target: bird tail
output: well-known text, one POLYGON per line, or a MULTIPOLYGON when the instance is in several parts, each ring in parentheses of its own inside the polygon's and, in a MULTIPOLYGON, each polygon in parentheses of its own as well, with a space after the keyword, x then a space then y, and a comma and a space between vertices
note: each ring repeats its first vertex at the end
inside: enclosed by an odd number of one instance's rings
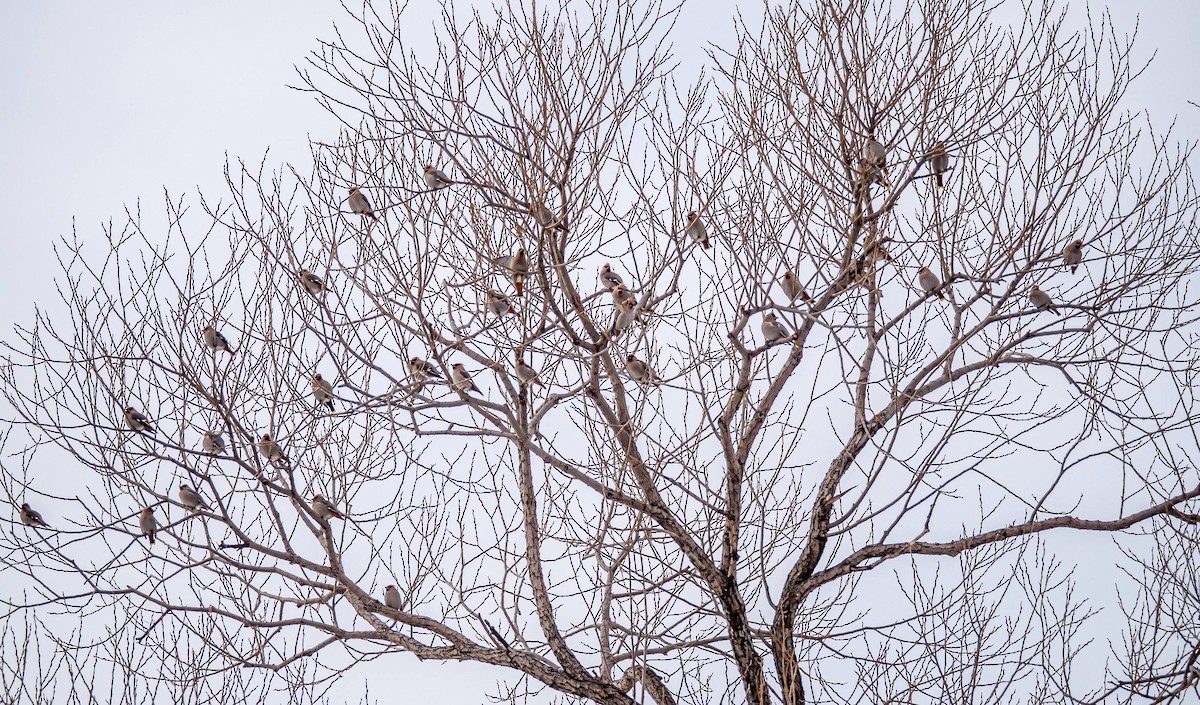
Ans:
POLYGON ((939 290, 937 293, 938 299, 942 301, 945 301, 946 299, 945 295, 939 290))
POLYGON ((335 408, 333 400, 327 400, 324 404, 328 409, 331 412, 335 411, 335 408))
POLYGON ((712 248, 708 238, 705 238, 705 239, 700 242, 705 250, 712 248))
POLYGON ((1074 274, 1078 268, 1079 265, 1072 265, 1071 270, 1071 274, 1074 274))
POLYGON ((518 276, 514 277, 513 281, 517 296, 522 296, 524 289, 524 276, 518 276))
POLYGON ((147 532, 147 536, 150 547, 155 545, 155 531, 151 531, 147 532))
POLYGON ((943 173, 939 172, 935 174, 936 185, 938 189, 944 188, 944 184, 943 173))

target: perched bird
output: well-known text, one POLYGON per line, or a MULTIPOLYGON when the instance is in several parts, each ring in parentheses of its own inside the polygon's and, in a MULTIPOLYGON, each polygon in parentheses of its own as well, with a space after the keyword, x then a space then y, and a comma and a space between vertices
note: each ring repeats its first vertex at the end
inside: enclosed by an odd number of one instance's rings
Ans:
POLYGON ((944 188, 944 175, 949 169, 949 155, 943 142, 939 141, 931 148, 928 155, 930 171, 934 175, 937 188, 944 188))
POLYGON ((514 371, 517 378, 521 385, 535 384, 538 386, 544 386, 538 377, 538 372, 531 366, 525 363, 519 351, 515 355, 514 371))
POLYGON ((941 290, 942 284, 938 276, 931 271, 928 267, 922 266, 918 272, 918 282, 927 295, 935 292, 940 300, 945 300, 945 297, 941 290))
POLYGON ((224 350, 232 356, 235 351, 223 334, 218 331, 211 325, 206 325, 202 332, 204 342, 206 346, 214 351, 224 350))
POLYGON ((637 308, 635 303, 630 297, 614 305, 614 315, 610 333, 613 338, 617 337, 620 333, 633 324, 637 317, 637 308))
POLYGON ((1037 286, 1034 285, 1029 294, 1029 298, 1033 306, 1040 310, 1049 310, 1053 312, 1057 315, 1060 315, 1051 297, 1037 286))
POLYGON ((792 304, 798 299, 806 302, 810 302, 811 298, 805 290, 792 270, 788 268, 779 280, 780 286, 792 304))
POLYGON ((602 285, 606 290, 611 291, 617 287, 623 285, 623 280, 621 276, 613 271, 609 263, 605 263, 601 268, 599 278, 602 285))
POLYGON ((862 150, 862 158, 867 167, 866 173, 869 182, 878 182, 887 187, 886 177, 887 171, 886 161, 887 151, 883 144, 876 140, 872 132, 864 144, 862 150))
POLYGON ((706 249, 710 248, 709 236, 705 224, 697 213, 693 211, 686 214, 685 219, 686 223, 685 232, 693 241, 699 243, 706 249))
POLYGON ((565 217, 559 218, 542 203, 536 203, 533 207, 533 215, 535 220, 541 227, 557 229, 563 232, 569 231, 565 221, 565 217))
POLYGON ((502 316, 506 314, 511 314, 515 315, 516 311, 508 297, 504 294, 493 289, 488 289, 485 296, 485 306, 488 311, 498 316, 502 316))
POLYGON ((627 360, 625 366, 625 371, 629 378, 635 381, 643 384, 658 385, 662 383, 653 369, 646 362, 639 359, 632 353, 627 356, 627 360))
POLYGON ((314 399, 317 404, 326 406, 330 411, 334 411, 334 402, 333 387, 331 383, 323 378, 320 373, 314 373, 311 382, 312 391, 314 399))
POLYGON ((29 503, 23 503, 20 508, 19 517, 20 521, 24 524, 31 527, 42 527, 49 528, 48 524, 38 512, 30 507, 29 503))
POLYGON ((127 406, 124 410, 124 419, 126 423, 132 430, 140 432, 147 432, 154 434, 156 431, 151 420, 144 414, 131 406, 127 406))
POLYGON ((361 193, 358 187, 352 187, 349 192, 348 202, 351 208, 352 212, 370 217, 373 221, 378 219, 373 210, 369 201, 365 195, 361 193))
POLYGON ((317 494, 313 498, 311 505, 312 510, 321 520, 326 521, 331 518, 345 519, 344 515, 337 510, 334 505, 321 495, 317 494))
POLYGON ((1074 240, 1065 247, 1062 252, 1062 257, 1065 265, 1070 267, 1070 273, 1075 273, 1082 260, 1082 252, 1083 240, 1074 240))
POLYGON ((776 343, 787 339, 789 335, 786 327, 778 321, 776 313, 772 311, 768 311, 763 316, 760 327, 765 340, 768 345, 776 343))
POLYGON ((297 277, 305 291, 313 296, 319 296, 325 290, 325 283, 323 279, 306 269, 302 269, 298 272, 297 277))
POLYGON ((395 610, 400 610, 402 606, 401 596, 395 585, 387 585, 384 590, 384 597, 383 602, 385 606, 395 610))
POLYGON ((288 464, 288 459, 279 444, 273 440, 270 434, 263 434, 257 444, 257 448, 260 454, 273 464, 284 465, 288 464))
POLYGON ((409 374, 422 381, 430 377, 440 379, 444 377, 432 363, 417 357, 411 357, 408 363, 409 374))
POLYGON ((210 454, 217 454, 225 451, 225 443, 221 434, 215 431, 205 431, 202 440, 202 450, 210 454))
POLYGON ((462 363, 453 363, 451 370, 452 389, 462 392, 470 391, 479 392, 479 389, 473 382, 470 375, 462 363))
POLYGON ((180 484, 177 493, 181 503, 186 507, 194 511, 200 509, 210 510, 210 508, 198 492, 186 484, 180 484))
POLYGON ((611 290, 614 307, 626 301, 636 301, 636 297, 623 284, 619 284, 611 290))
POLYGON ((428 188, 434 191, 449 187, 454 183, 444 172, 428 164, 424 165, 424 181, 428 188))
POLYGON ((529 262, 524 249, 520 248, 510 257, 497 258, 494 263, 508 271, 518 296, 523 295, 524 283, 530 271, 529 262))
POLYGON ((155 545, 155 538, 158 527, 158 522, 151 507, 145 507, 141 512, 139 516, 139 527, 143 534, 148 538, 150 546, 155 545))

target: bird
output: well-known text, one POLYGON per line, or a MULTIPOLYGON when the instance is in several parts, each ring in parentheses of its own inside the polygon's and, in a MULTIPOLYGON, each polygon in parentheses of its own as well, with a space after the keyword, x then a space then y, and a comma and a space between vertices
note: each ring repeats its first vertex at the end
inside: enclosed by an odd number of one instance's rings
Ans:
POLYGON ((508 297, 502 293, 489 288, 486 293, 485 298, 485 306, 488 311, 498 316, 502 316, 506 314, 511 314, 516 315, 516 311, 508 297))
POLYGON ((215 431, 205 431, 202 440, 202 449, 209 454, 217 454, 225 451, 225 443, 221 434, 215 431))
POLYGON ((361 193, 358 187, 352 187, 349 192, 348 201, 352 211, 357 214, 368 216, 373 220, 377 220, 377 217, 372 208, 369 201, 365 195, 361 193))
POLYGON ((257 444, 257 448, 260 454, 273 464, 285 465, 288 463, 288 459, 279 444, 273 440, 270 434, 263 434, 257 444))
POLYGON ((1062 257, 1065 265, 1070 267, 1070 273, 1075 273, 1082 260, 1082 252, 1083 240, 1074 240, 1065 247, 1062 252, 1062 257))
POLYGON ((442 375, 434 365, 426 360, 421 359, 417 357, 411 357, 408 363, 408 368, 410 373, 413 377, 423 381, 427 378, 431 377, 440 379, 444 379, 442 375))
POLYGON ((400 610, 402 606, 401 596, 395 585, 387 585, 384 590, 384 595, 383 604, 389 608, 396 610, 400 610))
POLYGON ((20 508, 19 517, 20 521, 24 524, 31 527, 42 527, 49 528, 49 524, 44 520, 40 513, 30 507, 29 503, 22 503, 20 508))
POLYGON ((507 269, 518 296, 523 295, 524 283, 530 271, 529 264, 524 248, 520 248, 510 257, 496 258, 495 263, 502 268, 507 269))
POLYGON ((637 314, 637 308, 635 302, 630 298, 615 304, 614 309, 614 315, 610 333, 610 337, 616 338, 622 331, 630 326, 636 320, 637 314))
POLYGON ((937 188, 944 188, 944 173, 949 170, 949 155, 943 142, 940 141, 935 143, 929 152, 929 164, 931 172, 934 175, 937 188))
POLYGON ((707 229, 704 223, 697 213, 693 211, 689 211, 685 217, 686 223, 685 232, 693 241, 702 245, 705 249, 709 249, 711 246, 707 229))
POLYGON ((312 498, 311 507, 313 511, 322 521, 326 521, 331 518, 345 519, 344 515, 339 512, 331 502, 318 493, 312 498))
POLYGON ((1049 294, 1040 289, 1037 285, 1034 285, 1029 294, 1029 298, 1032 304, 1039 310, 1048 310, 1053 312, 1057 315, 1060 315, 1057 308, 1049 294))
POLYGON ((153 511, 153 507, 144 507, 139 516, 139 527, 143 534, 148 538, 150 546, 155 545, 155 538, 158 527, 158 523, 153 511))
POLYGON ((197 491, 193 489, 187 484, 180 484, 177 492, 181 503, 186 507, 194 511, 200 509, 211 510, 211 509, 197 491))
POLYGON ((662 382, 654 371, 647 362, 641 360, 631 353, 627 357, 625 367, 625 371, 629 378, 639 383, 655 385, 660 385, 662 382))
POLYGON ((424 165, 424 171, 423 175, 425 183, 429 189, 434 191, 449 187, 454 183, 445 173, 429 164, 424 165))
POLYGON ((235 352, 234 348, 229 343, 225 336, 211 325, 206 325, 202 332, 204 342, 206 346, 214 351, 224 350, 232 356, 235 352))
POLYGON ((623 284, 618 284, 617 286, 611 289, 614 307, 626 301, 635 301, 636 299, 633 293, 628 290, 623 284))
POLYGON ((883 144, 876 139, 872 132, 862 147, 862 158, 868 167, 867 172, 869 181, 882 183, 886 188, 887 184, 885 178, 887 171, 886 161, 887 151, 883 144))
POLYGON ((124 419, 126 423, 132 430, 140 432, 147 432, 154 434, 156 431, 150 418, 130 405, 124 409, 124 419))
POLYGON ((331 412, 334 411, 334 402, 333 387, 331 383, 323 378, 320 373, 314 373, 312 377, 311 384, 313 396, 317 404, 326 406, 331 412))
POLYGON ((565 217, 560 218, 556 216, 543 203, 536 203, 533 207, 533 215, 535 220, 541 227, 551 229, 558 229, 565 233, 568 229, 565 222, 565 217))
POLYGON ((812 300, 792 270, 789 268, 784 273, 779 281, 781 287, 791 303, 793 303, 798 299, 807 302, 812 300))
POLYGON ((302 269, 297 273, 297 277, 304 289, 312 296, 318 296, 325 290, 325 283, 323 279, 306 269, 302 269))
POLYGON ((538 386, 545 386, 538 377, 538 371, 524 361, 521 354, 518 350, 515 355, 514 371, 517 378, 521 385, 535 384, 538 386))
POLYGON ((621 276, 613 271, 609 263, 605 263, 601 268, 599 278, 602 285, 606 290, 611 291, 617 287, 623 285, 623 280, 621 276))
POLYGON ((470 375, 462 363, 453 363, 451 370, 452 389, 462 392, 470 391, 479 392, 479 389, 473 382, 470 375))
POLYGON ((931 271, 928 267, 922 266, 918 272, 918 280, 920 285, 927 295, 935 292, 940 300, 945 300, 945 297, 941 290, 942 284, 938 276, 931 271))
POLYGON ((776 343, 785 340, 789 337, 789 333, 784 325, 778 321, 776 313, 771 310, 763 315, 760 327, 765 340, 768 345, 776 343))

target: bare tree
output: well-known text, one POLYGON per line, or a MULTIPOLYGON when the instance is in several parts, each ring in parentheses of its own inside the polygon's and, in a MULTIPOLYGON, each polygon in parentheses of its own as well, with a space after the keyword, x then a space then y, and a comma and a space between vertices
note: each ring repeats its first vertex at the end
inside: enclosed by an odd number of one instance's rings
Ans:
MULTIPOLYGON (((685 84, 669 45, 679 8, 660 2, 562 2, 443 16, 436 55, 409 52, 403 12, 368 6, 308 60, 301 81, 345 126, 336 139, 314 144, 312 172, 233 163, 223 197, 168 198, 162 223, 134 211, 103 240, 63 243, 62 314, 44 314, 9 342, 2 390, 31 441, 3 475, 10 499, 39 508, 52 528, 5 527, 5 567, 28 578, 14 610, 53 607, 70 615, 116 614, 170 674, 215 678, 239 666, 279 675, 294 689, 332 682, 360 662, 393 652, 501 666, 501 700, 537 695, 601 703, 894 703, 1139 698, 1193 635, 1149 618, 1128 626, 1129 643, 1165 638, 1174 646, 1080 678, 1096 610, 1073 572, 1084 556, 1056 541, 1094 531, 1137 546, 1134 531, 1158 531, 1164 558, 1142 561, 1157 576, 1182 544, 1197 478, 1193 279, 1200 263, 1190 153, 1121 102, 1140 69, 1106 18, 1075 34, 1058 8, 1032 3, 813 0, 769 8, 762 26, 739 25, 736 46, 711 48, 709 73, 685 84), (77 477, 70 494, 37 495, 50 457, 77 477), (139 517, 150 508, 158 524, 152 545, 139 517)), ((1195 609, 1195 594, 1163 579, 1180 610, 1195 609)), ((1120 565, 1121 553, 1093 546, 1090 555, 1120 565)), ((1121 625, 1090 646, 1106 651, 1121 625)))

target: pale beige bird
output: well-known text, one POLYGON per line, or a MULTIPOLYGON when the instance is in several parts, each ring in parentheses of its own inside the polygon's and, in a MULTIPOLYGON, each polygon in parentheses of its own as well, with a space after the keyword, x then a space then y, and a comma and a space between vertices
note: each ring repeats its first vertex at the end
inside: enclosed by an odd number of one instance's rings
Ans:
POLYGON ((662 384, 661 380, 647 362, 641 360, 631 353, 627 357, 625 367, 625 371, 628 377, 637 382, 656 386, 662 384))
POLYGON ((206 325, 202 332, 204 342, 206 346, 214 351, 224 350, 231 355, 235 353, 234 349, 229 343, 225 336, 211 325, 206 325))
POLYGON ((810 302, 811 298, 793 271, 789 267, 779 279, 780 286, 792 304, 798 299, 806 302, 810 302))
POLYGON ((426 360, 421 359, 417 357, 411 357, 408 363, 408 368, 411 376, 419 380, 423 381, 428 378, 444 379, 442 375, 435 365, 426 360))
POLYGON ((155 545, 155 539, 158 528, 158 523, 152 507, 145 507, 141 512, 139 516, 139 527, 142 533, 148 538, 150 546, 155 545))
POLYGON ((620 275, 613 271, 609 263, 605 263, 601 268, 599 278, 602 285, 606 290, 611 291, 617 287, 623 285, 623 280, 620 275))
POLYGON ((610 337, 614 338, 634 323, 637 317, 637 308, 635 303, 631 298, 622 301, 614 306, 614 313, 612 325, 610 331, 610 337))
POLYGON ((887 150, 884 145, 877 140, 872 132, 864 144, 862 150, 862 158, 868 165, 882 170, 886 170, 886 166, 887 150))
POLYGON ((313 296, 320 296, 325 288, 325 283, 323 279, 306 269, 301 269, 296 276, 306 292, 313 296))
POLYGON ((693 211, 687 213, 685 217, 685 232, 691 239, 691 240, 700 244, 706 249, 711 248, 708 232, 705 224, 698 214, 693 211))
POLYGON ((1066 246, 1062 252, 1062 257, 1065 265, 1070 267, 1070 272, 1074 274, 1082 261, 1082 254, 1083 240, 1074 240, 1066 246))
POLYGON ((768 345, 783 341, 789 338, 789 334, 787 329, 782 323, 778 321, 777 314, 772 311, 768 311, 763 316, 760 326, 765 341, 768 345))
POLYGON ((493 289, 488 289, 485 295, 485 306, 488 311, 498 316, 503 316, 506 314, 516 315, 516 311, 509 298, 504 294, 493 289))
POLYGON ((131 406, 127 406, 124 410, 124 419, 126 423, 132 430, 140 432, 147 432, 154 434, 156 431, 153 425, 153 421, 144 414, 131 406))
POLYGON ((386 607, 396 610, 402 609, 402 600, 401 595, 395 585, 387 585, 384 590, 384 597, 383 602, 386 607))
POLYGON ((533 384, 537 386, 544 386, 540 380, 536 369, 524 362, 520 352, 516 352, 515 355, 514 369, 515 375, 521 385, 526 385, 533 384))
POLYGON ((207 510, 211 510, 210 508, 199 493, 186 484, 180 484, 177 492, 180 502, 186 507, 194 511, 201 509, 207 510))
POLYGON ((49 528, 49 524, 44 520, 40 513, 30 507, 29 503, 23 503, 20 508, 19 517, 20 521, 24 524, 31 527, 42 527, 49 528))
POLYGON ((533 215, 535 220, 541 227, 561 230, 563 232, 568 232, 565 216, 561 217, 556 216, 553 212, 542 203, 535 203, 533 207, 533 215))
POLYGON ((426 185, 429 189, 434 191, 450 187, 454 182, 442 171, 427 163, 424 167, 423 179, 426 185))
POLYGON ((524 284, 530 272, 529 262, 524 248, 520 248, 510 257, 504 257, 496 259, 495 263, 502 268, 507 270, 509 276, 513 283, 518 296, 523 295, 524 288, 524 284))
POLYGON ((451 370, 452 389, 462 392, 472 391, 477 392, 481 391, 473 382, 470 375, 462 363, 453 363, 451 370))
POLYGON ((263 434, 257 443, 257 448, 260 454, 272 464, 285 465, 288 463, 288 458, 284 453, 280 444, 273 440, 270 434, 263 434))
POLYGON ((944 188, 944 175, 949 169, 950 158, 944 143, 940 141, 933 145, 929 152, 929 165, 931 173, 933 174, 938 188, 944 188))
POLYGON ((1058 310, 1052 298, 1045 292, 1035 285, 1030 291, 1029 296, 1030 302, 1039 310, 1048 310, 1053 312, 1057 315, 1060 315, 1058 310))
POLYGON ((334 505, 320 494, 315 494, 311 503, 311 507, 314 513, 323 521, 327 521, 331 518, 345 519, 344 515, 338 511, 334 505))
POLYGON ((358 187, 352 187, 349 192, 348 202, 352 212, 370 217, 373 221, 378 219, 372 208, 370 202, 366 196, 362 193, 358 187))
POLYGON ((214 431, 205 431, 202 440, 202 450, 210 454, 219 454, 225 450, 225 443, 221 433, 214 431))
POLYGON ((611 290, 611 294, 613 301, 613 305, 616 306, 627 301, 636 301, 635 295, 631 292, 623 284, 619 284, 611 290))
POLYGON ((320 373, 314 373, 312 377, 311 384, 312 394, 317 405, 325 405, 331 412, 335 410, 334 403, 333 387, 331 383, 323 378, 320 373))
POLYGON ((928 267, 922 266, 918 272, 918 282, 926 294, 936 294, 939 299, 945 300, 945 297, 941 290, 942 284, 938 276, 931 271, 928 267))

